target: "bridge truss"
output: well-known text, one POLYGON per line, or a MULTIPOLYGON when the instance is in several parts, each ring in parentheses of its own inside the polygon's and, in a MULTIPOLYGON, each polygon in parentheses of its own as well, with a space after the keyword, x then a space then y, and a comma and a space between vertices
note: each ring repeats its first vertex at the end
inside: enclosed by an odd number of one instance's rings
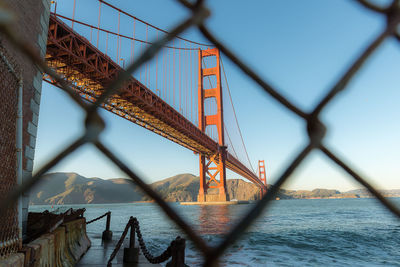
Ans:
MULTIPOLYGON (((216 157, 223 146, 225 142, 217 142, 207 135, 201 127, 199 128, 172 107, 142 83, 132 76, 119 91, 102 104, 103 108, 117 115, 143 127, 195 152, 218 165, 220 161, 226 160, 226 167, 252 182, 261 188, 265 188, 259 177, 243 164, 229 152, 224 152, 221 157, 216 157)), ((47 64, 53 68, 67 80, 73 84, 73 88, 85 99, 91 102, 95 102, 109 84, 117 78, 119 72, 123 70, 120 65, 116 63, 108 56, 103 53, 86 39, 60 20, 55 14, 51 14, 49 25, 46 59, 47 64)), ((59 87, 57 82, 49 77, 45 77, 45 80, 59 87)), ((225 188, 225 175, 220 177, 221 184, 225 188)), ((223 136, 222 131, 220 127, 219 136, 223 136)), ((206 120, 210 120, 212 116, 207 116, 206 120)), ((225 172, 221 170, 221 174, 225 172)))

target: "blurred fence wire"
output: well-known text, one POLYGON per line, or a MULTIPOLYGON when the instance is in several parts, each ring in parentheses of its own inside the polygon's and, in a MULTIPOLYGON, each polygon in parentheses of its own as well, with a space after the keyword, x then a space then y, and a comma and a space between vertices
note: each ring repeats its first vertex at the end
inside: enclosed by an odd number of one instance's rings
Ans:
POLYGON ((203 254, 205 266, 211 266, 216 263, 225 250, 235 242, 263 211, 267 210, 269 205, 279 189, 289 178, 294 171, 314 149, 320 150, 329 159, 367 189, 389 210, 400 219, 400 210, 384 197, 363 177, 329 148, 323 142, 327 129, 319 117, 324 108, 341 92, 346 90, 348 84, 370 56, 386 39, 392 37, 400 41, 399 25, 400 21, 400 0, 395 0, 387 7, 377 6, 366 0, 356 0, 360 5, 385 17, 387 22, 385 28, 367 47, 344 74, 326 94, 311 112, 306 112, 292 103, 264 80, 237 56, 214 34, 210 32, 204 22, 210 13, 203 0, 198 0, 194 3, 186 0, 177 0, 191 11, 191 15, 146 49, 135 62, 128 66, 125 71, 120 72, 117 79, 112 82, 94 104, 89 104, 83 101, 78 94, 74 92, 71 85, 49 67, 34 49, 12 29, 14 21, 11 16, 7 16, 7 11, 0 8, 0 31, 20 52, 24 54, 46 74, 59 83, 62 88, 87 114, 84 124, 86 129, 82 136, 63 149, 63 151, 49 161, 31 177, 24 177, 25 182, 9 194, 1 204, 1 219, 7 216, 7 208, 15 204, 19 197, 37 183, 44 174, 82 145, 91 143, 111 161, 123 171, 150 197, 157 203, 171 220, 178 225, 181 229, 203 254), (97 138, 106 126, 98 111, 99 107, 113 94, 117 92, 138 68, 151 59, 168 43, 190 27, 197 27, 203 35, 234 63, 246 75, 252 79, 271 97, 277 101, 286 109, 295 114, 307 123, 308 144, 298 153, 287 167, 283 169, 274 186, 240 221, 226 236, 224 240, 216 247, 211 247, 151 188, 144 181, 134 170, 125 164, 103 143, 97 138))

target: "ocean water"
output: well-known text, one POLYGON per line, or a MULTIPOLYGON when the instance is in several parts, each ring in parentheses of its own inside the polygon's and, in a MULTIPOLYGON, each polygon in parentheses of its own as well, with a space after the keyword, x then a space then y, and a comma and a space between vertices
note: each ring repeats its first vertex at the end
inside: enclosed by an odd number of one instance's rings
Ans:
MULTIPOLYGON (((274 201, 270 208, 249 229, 238 242, 232 245, 221 259, 221 266, 383 266, 400 266, 400 220, 392 215, 373 199, 318 199, 314 200, 286 200, 274 201)), ((161 253, 177 235, 183 235, 176 225, 165 216, 155 203, 136 203, 129 204, 85 205, 57 206, 30 206, 31 211, 75 208, 86 207, 85 217, 89 220, 103 214, 108 210, 112 211, 111 228, 114 240, 119 238, 130 216, 135 216, 139 220, 144 239, 150 249, 155 255, 161 253)), ((182 206, 177 203, 171 204, 183 217, 205 240, 210 246, 216 246, 230 229, 254 204, 223 206, 182 206)), ((200 266, 202 262, 201 256, 192 243, 187 241, 186 254, 186 263, 191 266, 200 266)), ((101 234, 105 226, 104 219, 88 225, 87 230, 90 236, 101 234)), ((400 198, 390 199, 400 206, 400 198)))

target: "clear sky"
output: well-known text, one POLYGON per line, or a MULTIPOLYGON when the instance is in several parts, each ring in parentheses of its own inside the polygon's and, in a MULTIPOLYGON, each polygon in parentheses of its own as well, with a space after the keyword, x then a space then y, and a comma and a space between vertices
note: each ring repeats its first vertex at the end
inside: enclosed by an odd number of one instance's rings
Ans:
MULTIPOLYGON (((361 52, 380 32, 385 24, 384 18, 359 6, 355 1, 336 0, 332 1, 311 0, 301 1, 292 0, 244 1, 221 0, 207 2, 212 14, 207 23, 210 29, 259 74, 289 99, 304 110, 310 111, 361 52)), ((347 91, 335 99, 321 115, 328 128, 325 143, 380 188, 400 188, 400 121, 400 43, 391 38, 385 41, 351 82, 347 91)), ((266 161, 268 183, 273 183, 293 157, 306 143, 307 139, 304 122, 288 111, 266 94, 225 57, 224 62, 240 126, 253 166, 260 158, 266 161)), ((151 182, 182 173, 192 173, 198 176, 198 157, 188 150, 115 115, 102 110, 107 126, 101 138, 129 165, 151 182)), ((35 169, 43 164, 82 132, 84 114, 58 89, 44 83, 40 111, 35 169)), ((329 161, 322 153, 315 151, 303 164, 284 187, 294 189, 334 188, 341 190, 360 188, 349 176, 329 161)), ((144 1, 109 1, 126 11, 163 29, 169 29, 188 15, 187 11, 173 0, 148 0, 144 1)), ((51 171, 76 172, 87 177, 113 178, 126 176, 88 144, 66 159, 51 171)), ((97 4, 93 1, 78 0, 79 12, 89 16, 97 16, 97 4)), ((199 32, 193 29, 182 34, 189 39, 206 42, 199 32)), ((67 2, 59 1, 58 9, 60 13, 68 14, 67 2)), ((227 178, 238 178, 236 174, 229 172, 227 178)))

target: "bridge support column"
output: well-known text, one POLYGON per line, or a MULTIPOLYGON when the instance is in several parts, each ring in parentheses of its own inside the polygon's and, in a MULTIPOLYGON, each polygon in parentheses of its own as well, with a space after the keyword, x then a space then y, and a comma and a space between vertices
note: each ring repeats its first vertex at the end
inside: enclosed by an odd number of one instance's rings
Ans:
POLYGON ((226 147, 220 147, 219 151, 208 159, 204 156, 200 155, 200 187, 198 197, 198 202, 218 202, 229 201, 229 197, 227 193, 226 184, 226 147), (207 194, 208 188, 214 188, 218 189, 218 194, 207 194), (207 176, 209 178, 207 181, 207 176))
POLYGON ((265 165, 265 161, 263 160, 259 160, 258 163, 259 178, 265 186, 265 188, 261 188, 260 191, 260 200, 267 192, 267 187, 266 176, 265 165))
POLYGON ((218 186, 219 192, 218 201, 229 201, 229 197, 227 193, 226 184, 226 148, 225 146, 221 146, 218 155, 219 159, 218 166, 218 170, 220 178, 220 180, 218 186))
POLYGON ((220 56, 218 48, 213 49, 199 50, 199 78, 198 95, 199 129, 205 133, 207 126, 214 126, 217 128, 218 136, 218 151, 213 155, 200 155, 200 188, 198 198, 198 202, 227 201, 229 200, 226 188, 226 147, 224 141, 224 132, 223 109, 222 92, 220 68, 220 56), (217 107, 217 114, 205 114, 205 100, 209 98, 213 98, 216 100, 208 103, 215 103, 217 107), (208 188, 218 188, 218 194, 207 194, 208 188), (208 57, 212 58, 209 61, 212 66, 206 66, 204 59, 208 57), (204 79, 208 80, 208 85, 206 89, 204 83, 204 79), (211 83, 215 80, 215 84, 211 83), (206 179, 208 175, 209 180, 206 179))
POLYGON ((198 197, 197 201, 200 202, 206 202, 206 196, 208 187, 206 179, 205 157, 206 156, 201 155, 199 156, 200 174, 200 185, 198 197))

